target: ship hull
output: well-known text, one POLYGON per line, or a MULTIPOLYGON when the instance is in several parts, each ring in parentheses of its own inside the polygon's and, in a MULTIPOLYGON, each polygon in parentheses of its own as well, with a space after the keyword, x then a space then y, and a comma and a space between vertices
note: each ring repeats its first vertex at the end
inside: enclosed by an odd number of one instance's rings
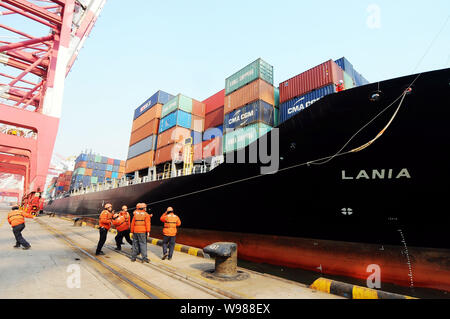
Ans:
MULTIPOLYGON (((448 146, 449 90, 450 69, 445 69, 381 82, 330 95, 279 126, 279 168, 272 174, 261 174, 262 163, 225 163, 207 173, 180 177, 59 199, 49 203, 46 210, 73 215, 90 215, 99 213, 102 203, 111 202, 115 208, 125 204, 133 208, 138 201, 148 203, 154 215, 153 224, 160 225, 159 218, 167 206, 173 206, 183 222, 178 241, 184 244, 201 247, 215 241, 225 240, 239 242, 239 258, 262 262, 361 278, 369 277, 368 267, 375 264, 380 267, 382 281, 440 289, 450 290, 450 251, 448 234, 449 216, 445 207, 449 187, 444 182, 450 178, 448 146), (360 151, 329 158, 349 142, 344 151, 358 147, 373 139, 392 118, 391 124, 374 143, 360 151), (415 80, 411 93, 406 95, 395 116, 403 91, 415 80), (378 89, 382 92, 380 101, 369 101, 369 96, 378 89), (330 158, 319 166, 315 159, 330 158), (349 139, 363 127, 353 139, 349 139)), ((273 131, 266 136, 272 138, 273 131)))

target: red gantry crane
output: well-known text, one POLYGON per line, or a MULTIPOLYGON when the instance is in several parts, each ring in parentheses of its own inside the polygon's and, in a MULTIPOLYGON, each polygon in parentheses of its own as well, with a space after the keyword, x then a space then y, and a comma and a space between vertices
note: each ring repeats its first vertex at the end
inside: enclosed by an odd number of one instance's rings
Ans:
POLYGON ((105 4, 106 0, 0 0, 0 173, 9 173, 24 176, 24 194, 43 191, 57 133, 62 105, 65 79, 86 39, 89 34, 105 4))

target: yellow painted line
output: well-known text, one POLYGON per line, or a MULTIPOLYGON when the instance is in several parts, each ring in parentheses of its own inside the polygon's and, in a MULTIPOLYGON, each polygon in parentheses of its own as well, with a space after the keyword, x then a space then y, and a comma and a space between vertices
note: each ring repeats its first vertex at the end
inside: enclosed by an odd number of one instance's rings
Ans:
POLYGON ((328 279, 322 278, 320 278, 313 282, 313 283, 310 287, 310 288, 327 293, 330 293, 330 289, 332 281, 328 279))
POLYGON ((379 299, 378 295, 376 290, 371 289, 357 286, 354 286, 352 292, 353 299, 379 299))
POLYGON ((181 249, 182 245, 176 244, 174 248, 175 251, 181 252, 181 249))
POLYGON ((152 243, 153 245, 157 245, 158 241, 158 239, 152 239, 152 243))
POLYGON ((188 254, 190 255, 197 256, 198 250, 198 249, 191 247, 190 249, 189 247, 188 254))

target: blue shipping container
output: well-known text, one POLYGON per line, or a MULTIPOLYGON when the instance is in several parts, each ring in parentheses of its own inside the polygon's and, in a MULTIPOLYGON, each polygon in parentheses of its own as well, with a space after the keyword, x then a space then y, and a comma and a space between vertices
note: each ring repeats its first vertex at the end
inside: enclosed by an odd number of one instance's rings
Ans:
POLYGON ((186 128, 190 129, 191 127, 191 123, 192 115, 189 113, 179 110, 178 110, 169 114, 165 117, 160 120, 159 129, 159 133, 161 133, 177 125, 186 128))
POLYGON ((116 166, 120 166, 120 162, 122 161, 119 160, 114 160, 113 165, 116 166))
POLYGON ((87 154, 87 159, 88 161, 95 162, 95 155, 91 154, 89 154, 88 156, 87 154))
POLYGON ((204 134, 201 132, 196 131, 192 130, 191 132, 191 136, 193 140, 193 144, 195 145, 201 143, 203 139, 202 135, 204 134))
POLYGON ((344 57, 334 61, 337 65, 341 67, 341 69, 342 69, 347 72, 347 74, 351 76, 354 80, 354 69, 352 64, 344 57))
POLYGON ((75 162, 77 163, 78 162, 83 161, 87 161, 88 159, 88 158, 87 154, 80 154, 77 158, 75 162))
POLYGON ((118 172, 119 170, 119 166, 113 166, 113 172, 118 172))
POLYGON ((105 175, 105 171, 98 171, 98 177, 104 177, 105 175))
POLYGON ((108 171, 112 171, 113 167, 113 166, 109 164, 106 166, 106 170, 108 171))
POLYGON ((118 178, 118 172, 113 172, 111 178, 116 179, 118 178))
POLYGON ((305 109, 326 95, 331 94, 335 92, 335 88, 334 84, 317 89, 304 95, 285 102, 280 105, 280 116, 279 123, 283 122, 295 115, 299 112, 305 109))
POLYGON ((94 162, 92 162, 88 161, 86 167, 86 168, 90 169, 94 169, 94 162))
POLYGON ((217 137, 222 137, 223 135, 223 126, 220 126, 216 127, 210 128, 205 131, 203 135, 203 140, 206 141, 210 140, 217 137))
POLYGON ((175 97, 175 96, 160 90, 161 91, 158 91, 148 99, 135 110, 134 115, 134 120, 135 120, 155 105, 159 103, 160 104, 164 104, 175 97))
POLYGON ((103 156, 102 157, 101 163, 106 164, 107 164, 108 160, 108 158, 103 156))
POLYGON ((259 122, 266 124, 270 126, 274 126, 274 107, 266 102, 260 100, 249 104, 242 107, 225 115, 224 120, 224 127, 225 133, 227 133, 246 126, 259 122))
POLYGON ((104 181, 104 176, 102 177, 98 177, 98 183, 103 183, 104 181))

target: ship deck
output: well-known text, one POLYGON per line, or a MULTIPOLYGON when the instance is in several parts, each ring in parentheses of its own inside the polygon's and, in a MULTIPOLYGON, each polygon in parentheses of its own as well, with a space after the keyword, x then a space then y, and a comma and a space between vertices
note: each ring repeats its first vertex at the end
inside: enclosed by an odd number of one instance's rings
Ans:
POLYGON ((131 247, 127 242, 119 253, 114 250, 115 244, 113 233, 109 233, 104 249, 106 256, 94 256, 98 238, 98 230, 91 227, 76 227, 72 221, 44 215, 32 220, 26 219, 26 227, 22 234, 32 247, 28 250, 12 248, 15 242, 11 228, 6 219, 7 210, 0 210, 0 279, 1 285, 0 298, 5 299, 86 299, 146 299, 323 299, 341 299, 342 297, 318 291, 299 283, 241 268, 237 269, 247 274, 249 278, 239 281, 220 281, 204 277, 202 273, 214 269, 214 260, 195 256, 176 250, 171 261, 161 260, 162 248, 156 245, 148 244, 149 264, 130 261, 131 247))

